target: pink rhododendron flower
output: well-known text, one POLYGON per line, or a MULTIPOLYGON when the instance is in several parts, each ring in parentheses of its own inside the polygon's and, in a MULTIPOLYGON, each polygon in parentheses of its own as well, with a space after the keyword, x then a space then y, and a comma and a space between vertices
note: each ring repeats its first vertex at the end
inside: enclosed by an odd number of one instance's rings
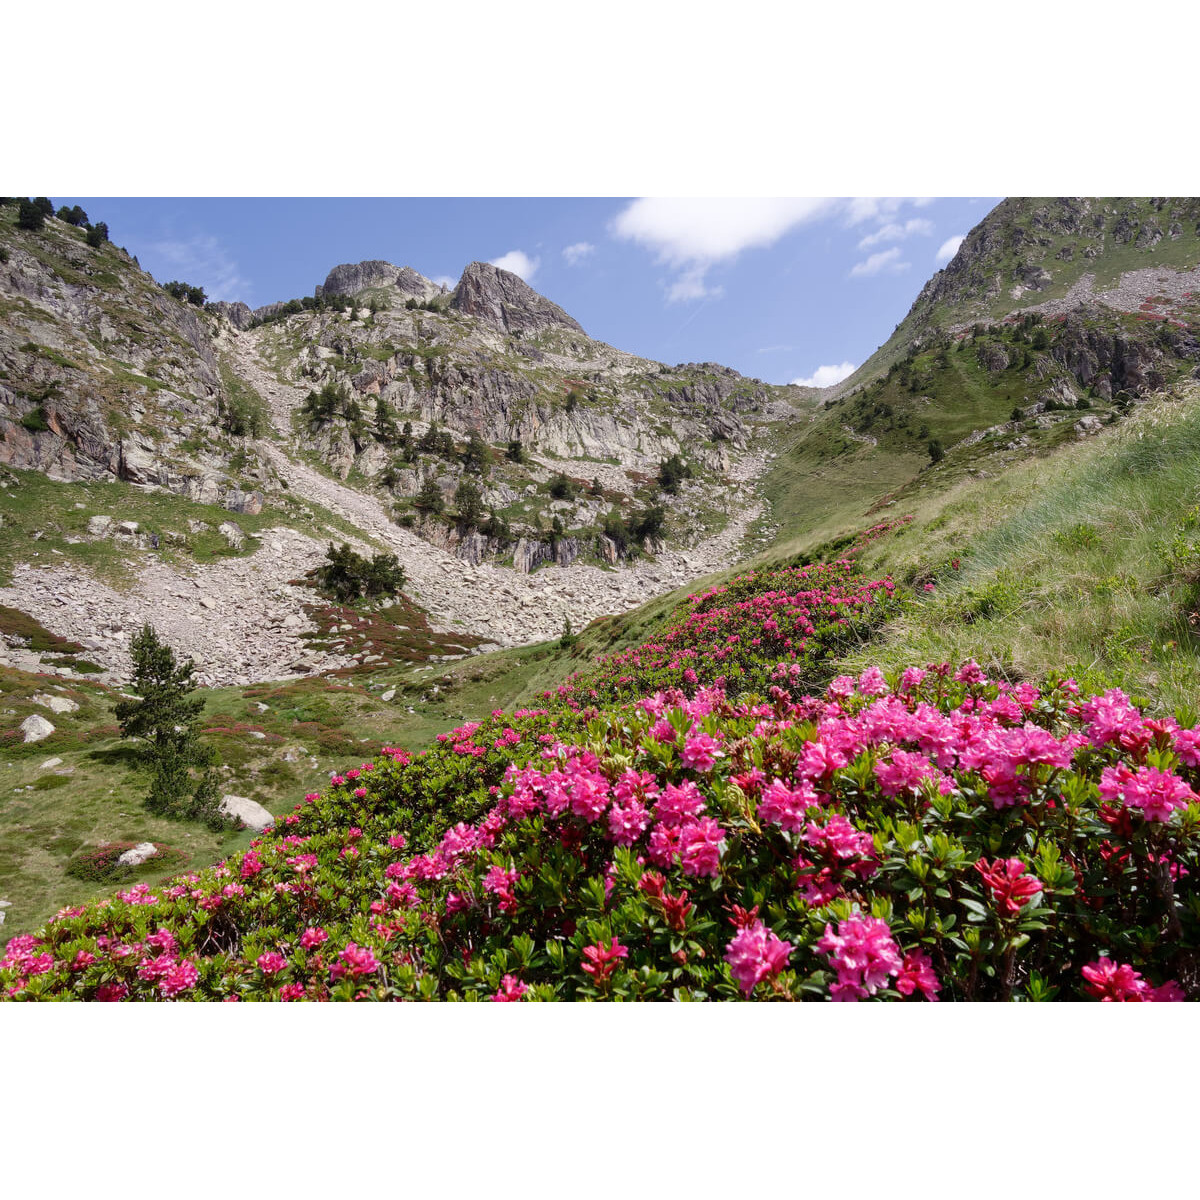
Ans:
POLYGON ((776 779, 766 786, 758 803, 756 815, 760 823, 776 825, 789 832, 795 832, 804 829, 806 810, 820 805, 820 800, 810 783, 802 781, 796 789, 789 788, 780 780, 776 779))
POLYGON ((300 937, 299 944, 303 949, 311 950, 327 941, 329 935, 322 927, 309 927, 304 930, 300 937))
POLYGON ((679 832, 679 857, 684 874, 714 877, 719 874, 719 857, 725 844, 726 832, 714 819, 705 817, 683 825, 679 832))
POLYGON ((502 980, 500 988, 491 998, 494 1002, 518 1002, 528 990, 528 986, 512 975, 506 974, 502 980))
POLYGON ((161 979, 159 983, 159 990, 165 997, 172 998, 184 991, 190 990, 199 981, 199 973, 196 967, 192 962, 185 960, 177 964, 175 968, 161 979))
POLYGON ((817 949, 826 954, 838 977, 830 989, 831 999, 839 1001, 857 1001, 872 995, 900 970, 903 963, 887 922, 876 918, 852 917, 839 923, 838 933, 834 933, 831 924, 826 925, 825 934, 817 943, 817 949))
POLYGON ((650 814, 638 800, 630 800, 626 808, 616 804, 609 810, 608 819, 610 836, 617 845, 632 846, 644 832, 650 823, 650 814))
POLYGON ((260 955, 256 960, 257 967, 267 975, 278 974, 287 968, 287 960, 277 952, 271 951, 260 955))
POLYGON ((1085 988, 1089 995, 1106 1002, 1141 1001, 1148 986, 1140 974, 1127 964, 1118 964, 1106 957, 1101 957, 1098 961, 1085 965, 1081 970, 1086 981, 1085 988))
POLYGON ((896 978, 895 987, 902 995, 910 996, 919 989, 928 1001, 936 1002, 941 985, 932 968, 932 960, 923 951, 912 951, 904 956, 900 971, 896 978))
POLYGON ((933 765, 923 755, 897 750, 892 753, 890 760, 878 760, 874 767, 875 776, 879 781, 881 790, 885 795, 894 797, 905 793, 913 794, 919 791, 921 783, 929 778, 933 765))
POLYGON ((974 865, 982 878, 1000 915, 1009 917, 1016 916, 1032 897, 1043 890, 1043 884, 1034 876, 1025 874, 1027 867, 1020 859, 996 860, 990 864, 986 858, 980 858, 974 865))
POLYGON ((362 947, 351 941, 338 955, 338 961, 330 969, 331 976, 335 978, 349 977, 356 978, 373 973, 379 969, 381 965, 370 948, 362 947))
POLYGON ((1145 765, 1124 782, 1124 800, 1129 807, 1140 809, 1147 820, 1163 822, 1169 820, 1173 811, 1186 808, 1197 796, 1187 784, 1172 773, 1145 765))
POLYGON ((718 757, 724 757, 717 741, 707 733, 694 733, 686 738, 681 757, 684 767, 703 772, 711 771, 718 757))
POLYGON ((654 805, 654 815, 662 824, 675 826, 699 816, 705 809, 706 802, 695 783, 686 779, 681 785, 667 784, 654 805))
POLYGON ((741 929, 727 946, 724 957, 736 982, 744 995, 749 996, 760 981, 778 974, 787 964, 792 947, 790 943, 780 939, 759 919, 741 929))
POLYGON ((586 962, 582 964, 582 970, 593 977, 598 983, 608 979, 615 970, 620 959, 628 958, 628 949, 620 944, 614 935, 608 947, 600 943, 584 947, 583 954, 586 962))

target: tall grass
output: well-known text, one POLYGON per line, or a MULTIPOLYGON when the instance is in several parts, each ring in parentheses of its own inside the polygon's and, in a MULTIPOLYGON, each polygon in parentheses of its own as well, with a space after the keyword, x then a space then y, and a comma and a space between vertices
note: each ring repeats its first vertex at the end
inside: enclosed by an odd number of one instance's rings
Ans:
POLYGON ((918 597, 868 656, 892 664, 973 656, 1015 676, 1035 676, 1062 669, 1095 686, 1122 686, 1167 709, 1196 703, 1200 691, 1200 521, 1200 389, 1192 387, 1182 399, 1157 398, 1123 424, 1086 443, 1066 447, 1050 459, 1029 462, 996 479, 963 484, 918 506, 911 527, 869 548, 864 562, 915 584, 918 597))

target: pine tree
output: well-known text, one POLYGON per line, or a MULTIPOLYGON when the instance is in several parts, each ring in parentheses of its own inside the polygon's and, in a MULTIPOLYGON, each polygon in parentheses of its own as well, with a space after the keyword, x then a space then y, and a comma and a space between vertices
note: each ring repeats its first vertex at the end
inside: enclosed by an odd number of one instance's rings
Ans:
POLYGON ((212 753, 199 742, 197 722, 205 700, 195 695, 193 660, 178 661, 173 650, 159 638, 153 626, 147 623, 132 641, 131 652, 134 668, 132 687, 138 698, 121 700, 113 709, 124 737, 142 740, 142 757, 153 773, 146 805, 150 811, 163 816, 193 817, 202 806, 207 813, 206 820, 221 820, 211 797, 217 784, 209 771, 189 800, 192 783, 189 766, 211 766, 212 753))
POLYGON ((35 203, 27 199, 21 199, 19 205, 17 228, 29 231, 39 231, 44 227, 45 215, 35 203))
POLYGON ((472 479, 464 476, 456 490, 454 499, 460 522, 467 527, 473 527, 477 524, 482 513, 482 498, 479 488, 472 479))
POLYGON ((488 447, 477 429, 473 428, 469 431, 467 447, 463 455, 463 462, 465 470, 487 477, 490 456, 488 447))
POLYGON ((439 513, 443 510, 444 502, 441 490, 435 479, 431 476, 425 480, 420 491, 414 500, 414 506, 421 510, 435 513, 439 513))

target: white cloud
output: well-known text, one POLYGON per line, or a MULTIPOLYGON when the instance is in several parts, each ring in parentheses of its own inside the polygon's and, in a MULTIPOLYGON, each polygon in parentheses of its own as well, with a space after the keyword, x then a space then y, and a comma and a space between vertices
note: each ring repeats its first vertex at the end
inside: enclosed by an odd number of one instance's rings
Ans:
POLYGON ((669 303, 706 299, 718 299, 723 293, 723 288, 719 286, 709 287, 704 280, 707 264, 700 264, 685 271, 667 287, 667 299, 669 303))
POLYGON ((846 361, 836 365, 820 365, 810 377, 793 379, 791 383, 798 386, 822 388, 829 387, 845 379, 857 369, 857 364, 846 361))
POLYGON ((626 206, 609 225, 613 236, 638 243, 655 252, 658 260, 679 270, 681 275, 666 287, 668 302, 716 297, 722 293, 719 287, 708 287, 704 281, 705 273, 717 262, 733 259, 744 250, 768 247, 796 226, 832 211, 834 200, 808 198, 641 198, 626 206))
POLYGON ((540 259, 532 258, 520 250, 511 250, 497 259, 491 260, 491 264, 501 269, 514 273, 527 282, 531 281, 539 266, 540 259))
POLYGON ((639 242, 657 251, 662 260, 676 265, 700 261, 710 263, 735 256, 744 249, 767 247, 796 225, 820 215, 834 203, 826 199, 758 198, 733 199, 681 198, 643 198, 634 201, 613 220, 611 229, 617 237, 639 242))
POLYGON ((908 268, 912 263, 899 261, 901 253, 899 246, 891 249, 871 255, 864 261, 856 263, 851 269, 850 277, 862 277, 873 276, 884 272, 896 273, 908 268))
POLYGON ((196 235, 187 239, 165 237, 147 244, 148 254, 142 254, 154 263, 154 273, 163 283, 173 277, 190 284, 203 287, 210 300, 243 301, 249 293, 250 281, 241 275, 237 264, 215 236, 196 235))
POLYGON ((894 241, 901 241, 913 235, 927 236, 933 232, 933 222, 923 218, 912 218, 902 224, 890 222, 883 225, 873 233, 865 236, 858 242, 858 250, 864 250, 881 242, 894 241))
POLYGON ((563 248, 562 253, 568 265, 573 266, 577 265, 583 260, 595 252, 596 247, 592 244, 585 241, 581 241, 563 248))
POLYGON ((946 240, 939 249, 935 258, 935 262, 940 263, 948 262, 954 256, 965 239, 965 235, 956 235, 946 240))
POLYGON ((452 289, 457 285, 458 280, 447 275, 438 275, 433 277, 431 281, 437 285, 452 289))

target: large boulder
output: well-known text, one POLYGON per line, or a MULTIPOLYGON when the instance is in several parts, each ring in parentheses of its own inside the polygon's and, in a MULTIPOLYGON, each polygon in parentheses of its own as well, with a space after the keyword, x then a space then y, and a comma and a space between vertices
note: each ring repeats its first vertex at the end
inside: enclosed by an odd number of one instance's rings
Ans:
POLYGON ((20 728, 24 735, 23 742, 30 743, 42 740, 55 732, 55 726, 39 715, 31 715, 21 723, 20 728))
POLYGON ((223 815, 240 821, 248 827, 258 832, 274 824, 275 818, 266 808, 249 798, 226 793, 222 798, 219 810, 223 815))
POLYGON ((38 693, 31 697, 33 702, 49 709, 57 714, 69 713, 78 711, 79 704, 65 697, 48 695, 44 693, 38 693))
POLYGON ((118 865, 133 867, 139 866, 157 853, 157 848, 153 842, 143 842, 124 852, 117 859, 118 865))

